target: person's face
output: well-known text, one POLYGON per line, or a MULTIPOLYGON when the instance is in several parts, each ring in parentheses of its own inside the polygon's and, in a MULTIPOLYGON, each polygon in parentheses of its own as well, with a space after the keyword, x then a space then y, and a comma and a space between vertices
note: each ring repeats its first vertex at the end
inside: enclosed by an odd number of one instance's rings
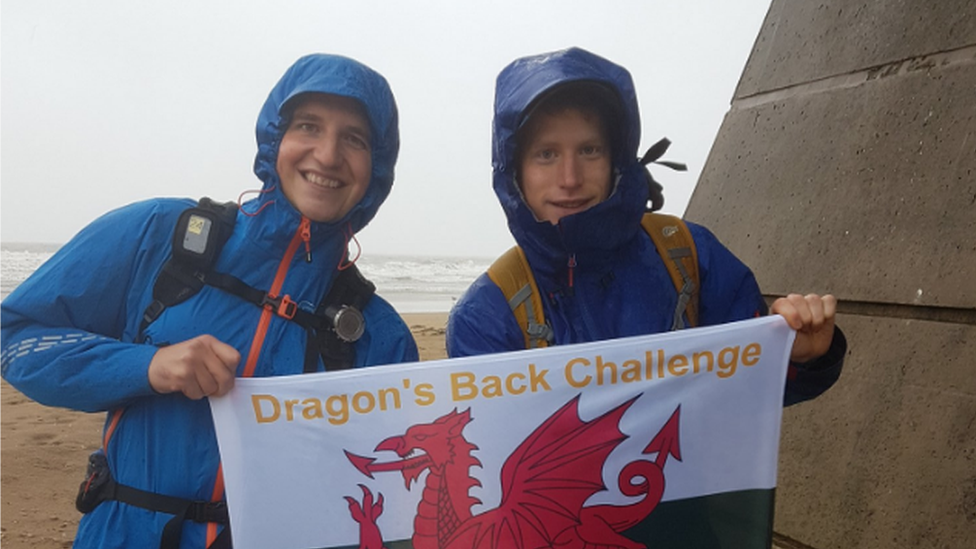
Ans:
POLYGON ((343 218, 364 196, 371 178, 370 126, 360 102, 350 98, 324 94, 310 94, 298 97, 290 122, 281 140, 276 166, 284 194, 290 202, 303 215, 315 222, 332 222, 343 218))
POLYGON ((520 184, 525 201, 538 220, 557 224, 562 217, 583 211, 603 201, 609 196, 611 188, 611 153, 608 139, 597 116, 585 114, 577 109, 567 109, 554 114, 536 113, 523 130, 528 132, 521 154, 520 165, 520 184))

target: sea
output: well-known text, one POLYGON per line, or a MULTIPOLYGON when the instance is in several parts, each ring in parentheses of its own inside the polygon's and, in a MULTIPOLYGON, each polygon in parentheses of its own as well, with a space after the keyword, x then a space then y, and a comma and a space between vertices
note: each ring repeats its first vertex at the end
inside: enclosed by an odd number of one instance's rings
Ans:
MULTIPOLYGON (((493 258, 467 258, 365 255, 356 262, 363 274, 377 286, 377 294, 388 300, 400 313, 437 313, 448 312, 455 302, 472 282, 490 266, 493 258)), ((4 298, 56 252, 60 246, 56 244, 18 243, 0 243, 0 298, 4 298)))

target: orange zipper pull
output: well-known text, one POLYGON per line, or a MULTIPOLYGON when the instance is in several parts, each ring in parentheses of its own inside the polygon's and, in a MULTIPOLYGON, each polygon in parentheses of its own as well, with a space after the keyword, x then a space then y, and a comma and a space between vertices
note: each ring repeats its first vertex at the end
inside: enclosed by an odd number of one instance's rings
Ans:
POLYGON ((310 223, 309 219, 303 216, 300 225, 299 229, 302 241, 304 242, 306 253, 306 262, 311 264, 312 260, 310 246, 310 223))

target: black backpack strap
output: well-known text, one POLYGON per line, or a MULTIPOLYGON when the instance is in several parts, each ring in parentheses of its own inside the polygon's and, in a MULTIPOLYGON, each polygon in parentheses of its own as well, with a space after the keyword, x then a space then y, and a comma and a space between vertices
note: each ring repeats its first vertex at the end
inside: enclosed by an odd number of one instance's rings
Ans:
POLYGON ((160 549, 179 549, 184 521, 191 520, 201 523, 213 522, 224 525, 225 537, 229 546, 229 517, 225 501, 197 501, 150 492, 117 483, 111 474, 104 452, 98 451, 89 456, 86 479, 80 485, 75 507, 83 513, 89 513, 104 501, 114 500, 145 509, 174 515, 165 525, 161 535, 160 549))
POLYGON ((198 292, 204 286, 204 275, 212 270, 224 245, 232 233, 236 222, 237 203, 217 203, 204 196, 197 205, 182 212, 175 227, 171 243, 171 254, 153 285, 153 302, 145 309, 140 329, 140 335, 168 307, 181 303, 198 292))
POLYGON ((350 368, 355 362, 354 344, 364 333, 365 323, 361 312, 375 292, 375 286, 352 264, 338 272, 332 286, 314 313, 302 310, 288 295, 273 295, 253 287, 233 275, 219 272, 214 269, 222 248, 233 232, 238 207, 236 203, 220 204, 203 197, 196 206, 181 213, 173 234, 171 255, 153 285, 153 301, 145 310, 140 329, 141 334, 168 307, 184 302, 207 285, 235 295, 259 307, 268 308, 281 317, 301 325, 308 335, 304 366, 306 372, 318 371, 319 356, 330 370, 350 368))
POLYGON ((361 312, 375 293, 375 285, 364 277, 353 263, 338 272, 331 287, 317 308, 315 316, 326 321, 328 325, 312 329, 306 329, 308 336, 305 361, 305 373, 318 371, 318 358, 321 357, 323 363, 328 370, 338 370, 351 368, 355 362, 355 343, 365 331, 365 322, 361 312), (318 350, 318 357, 311 349, 318 350))

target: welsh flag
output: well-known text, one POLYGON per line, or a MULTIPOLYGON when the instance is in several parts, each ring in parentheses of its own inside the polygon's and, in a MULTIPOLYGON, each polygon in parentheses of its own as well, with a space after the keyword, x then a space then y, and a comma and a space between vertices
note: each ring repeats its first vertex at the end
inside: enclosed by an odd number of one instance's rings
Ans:
POLYGON ((489 549, 586 548, 769 548, 786 366, 794 334, 777 315, 716 327, 546 349, 331 373, 239 380, 229 395, 211 401, 221 455, 234 544, 236 548, 489 549))

